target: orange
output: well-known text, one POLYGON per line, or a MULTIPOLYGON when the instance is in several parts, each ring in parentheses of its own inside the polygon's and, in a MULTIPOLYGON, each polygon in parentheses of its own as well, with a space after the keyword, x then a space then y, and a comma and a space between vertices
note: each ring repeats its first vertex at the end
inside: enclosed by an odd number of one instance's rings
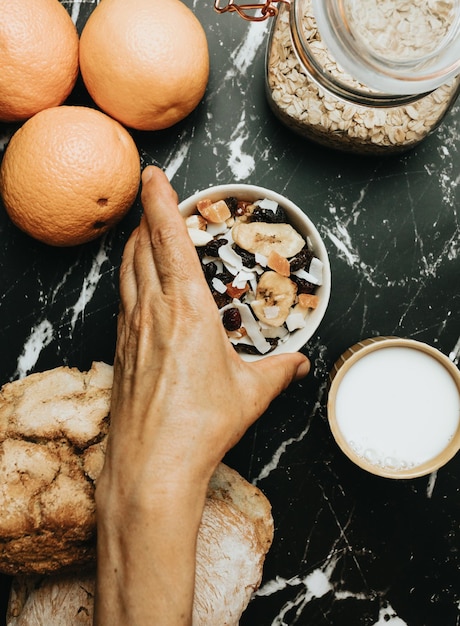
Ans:
POLYGON ((194 110, 204 95, 209 75, 209 56, 206 36, 201 24, 192 11, 179 0, 102 0, 93 11, 83 29, 80 40, 80 67, 83 80, 91 97, 102 110, 125 125, 140 130, 157 130, 169 127, 180 121, 194 110))
POLYGON ((78 75, 78 33, 69 15, 59 0, 0 0, 0 121, 12 122, 25 120, 45 108, 61 104, 70 95, 78 75))
POLYGON ((133 203, 138 190, 140 178, 140 157, 132 137, 123 126, 100 111, 83 106, 58 106, 41 111, 27 121, 12 137, 7 147, 0 169, 0 193, 9 216, 20 229, 44 243, 56 246, 73 246, 93 240, 110 228, 122 218, 133 203))

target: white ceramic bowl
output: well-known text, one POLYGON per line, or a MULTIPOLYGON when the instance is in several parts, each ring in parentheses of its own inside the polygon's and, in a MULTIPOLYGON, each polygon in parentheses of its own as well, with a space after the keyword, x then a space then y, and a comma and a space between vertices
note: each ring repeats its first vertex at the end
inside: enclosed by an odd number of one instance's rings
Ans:
MULTIPOLYGON (((323 276, 322 285, 318 286, 315 293, 319 298, 319 305, 307 314, 305 327, 292 332, 288 338, 267 354, 271 355, 289 352, 295 352, 299 350, 305 345, 315 332, 324 316, 330 296, 331 280, 330 264, 326 248, 315 226, 303 211, 295 204, 287 198, 274 191, 258 186, 247 184, 226 184, 205 189, 182 201, 179 205, 180 212, 185 217, 196 213, 196 206, 199 199, 208 198, 214 201, 231 197, 253 201, 266 198, 277 202, 285 211, 289 222, 304 238, 308 237, 314 254, 323 264, 323 276)), ((253 361, 264 357, 256 355, 241 353, 241 357, 247 361, 253 361)))

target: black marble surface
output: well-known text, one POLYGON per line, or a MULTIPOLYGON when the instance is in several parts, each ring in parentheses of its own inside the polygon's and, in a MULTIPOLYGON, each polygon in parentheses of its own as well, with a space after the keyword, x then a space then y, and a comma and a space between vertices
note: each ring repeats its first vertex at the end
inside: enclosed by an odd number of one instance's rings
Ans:
MULTIPOLYGON (((442 126, 414 150, 399 156, 373 158, 346 155, 316 146, 290 133, 270 112, 264 94, 264 59, 269 23, 248 24, 235 15, 217 15, 209 2, 187 0, 208 33, 212 71, 205 99, 190 117, 171 129, 154 133, 133 132, 144 164, 154 163, 165 169, 181 199, 204 187, 235 181, 264 185, 288 196, 305 210, 318 228, 329 250, 332 272, 332 293, 329 308, 319 330, 304 349, 314 365, 310 376, 281 395, 225 460, 264 492, 272 502, 276 536, 266 561, 263 581, 240 622, 244 626, 456 626, 460 625, 459 528, 460 459, 458 455, 437 473, 418 479, 403 481, 377 478, 352 465, 332 440, 325 413, 327 375, 334 361, 348 346, 367 336, 393 334, 425 341, 457 360, 460 349, 459 290, 459 257, 460 105, 455 105, 442 126)), ((118 301, 118 269, 124 243, 140 218, 139 201, 122 223, 102 240, 74 249, 55 249, 39 244, 15 229, 0 206, 0 384, 61 364, 87 369, 93 360, 113 361, 118 301)), ((63 2, 80 30, 95 2, 63 2)), ((0 151, 4 148, 15 127, 0 123, 0 151)), ((85 92, 79 83, 69 102, 86 104, 85 92)), ((1 578, 3 606, 9 579, 1 578)))

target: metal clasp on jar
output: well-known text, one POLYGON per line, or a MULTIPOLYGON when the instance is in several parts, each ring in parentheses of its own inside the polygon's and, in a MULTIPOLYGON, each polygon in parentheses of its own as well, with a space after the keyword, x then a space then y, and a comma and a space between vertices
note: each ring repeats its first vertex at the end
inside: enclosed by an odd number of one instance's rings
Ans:
POLYGON ((280 2, 290 5, 290 0, 267 0, 263 3, 247 4, 235 4, 234 0, 229 0, 226 6, 220 6, 220 0, 214 0, 214 9, 219 13, 232 12, 236 12, 244 19, 248 21, 262 21, 271 17, 275 17, 278 13, 278 8, 277 3, 280 2), (250 13, 252 12, 257 12, 254 14, 250 13))

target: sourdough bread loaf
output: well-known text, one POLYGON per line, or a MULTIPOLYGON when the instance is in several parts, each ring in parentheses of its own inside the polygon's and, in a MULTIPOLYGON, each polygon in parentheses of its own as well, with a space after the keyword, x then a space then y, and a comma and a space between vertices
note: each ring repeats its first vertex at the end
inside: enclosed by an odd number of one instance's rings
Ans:
MULTIPOLYGON (((8 626, 63 626, 92 623, 94 589, 95 537, 95 514, 94 491, 97 478, 102 468, 109 425, 109 407, 113 378, 111 366, 95 362, 88 373, 65 367, 31 375, 19 381, 6 384, 0 391, 0 571, 14 576, 8 612, 8 626)), ((235 471, 221 463, 210 480, 197 544, 196 581, 193 626, 236 626, 254 591, 260 584, 264 560, 273 538, 273 523, 270 504, 260 490, 249 483, 235 471)))

